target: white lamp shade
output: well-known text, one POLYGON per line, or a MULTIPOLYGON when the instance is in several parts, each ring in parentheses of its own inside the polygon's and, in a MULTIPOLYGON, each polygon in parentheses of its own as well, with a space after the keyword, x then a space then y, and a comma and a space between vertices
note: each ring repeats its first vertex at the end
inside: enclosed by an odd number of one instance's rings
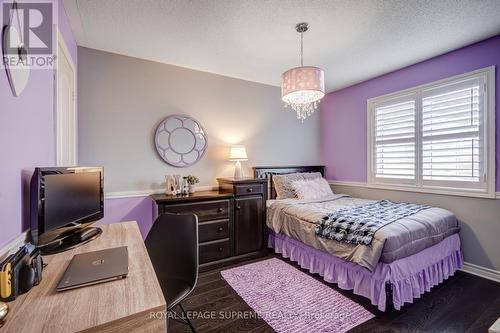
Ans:
POLYGON ((245 146, 241 145, 232 145, 230 151, 230 158, 229 156, 230 161, 245 161, 248 159, 246 150, 245 146))

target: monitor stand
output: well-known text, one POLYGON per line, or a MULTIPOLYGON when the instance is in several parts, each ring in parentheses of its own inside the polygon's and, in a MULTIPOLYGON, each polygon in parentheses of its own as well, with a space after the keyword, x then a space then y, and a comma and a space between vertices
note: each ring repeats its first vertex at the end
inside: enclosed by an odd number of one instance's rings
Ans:
POLYGON ((77 247, 87 243, 97 238, 102 234, 102 229, 97 227, 89 227, 82 229, 75 232, 70 235, 63 237, 43 246, 39 247, 39 249, 42 255, 49 255, 58 253, 66 251, 77 247))

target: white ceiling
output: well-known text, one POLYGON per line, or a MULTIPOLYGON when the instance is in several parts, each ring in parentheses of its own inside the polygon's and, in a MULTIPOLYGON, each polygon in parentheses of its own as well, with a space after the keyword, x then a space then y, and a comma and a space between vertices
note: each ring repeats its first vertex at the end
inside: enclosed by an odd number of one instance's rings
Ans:
POLYGON ((280 73, 299 64, 299 34, 293 29, 296 23, 304 21, 310 23, 310 30, 304 34, 304 48, 305 64, 324 68, 327 91, 332 91, 444 53, 500 33, 500 0, 318 0, 197 0, 63 0, 79 45, 92 48, 273 85, 280 85, 280 73))

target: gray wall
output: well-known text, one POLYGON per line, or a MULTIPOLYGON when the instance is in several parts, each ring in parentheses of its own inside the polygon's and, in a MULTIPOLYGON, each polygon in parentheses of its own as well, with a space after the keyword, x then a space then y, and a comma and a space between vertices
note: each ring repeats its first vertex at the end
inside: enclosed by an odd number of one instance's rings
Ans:
POLYGON ((230 144, 246 144, 249 160, 243 164, 246 175, 250 175, 250 167, 257 165, 318 164, 320 159, 319 115, 315 114, 303 123, 297 120, 293 112, 283 107, 280 97, 280 89, 276 87, 119 55, 81 47, 78 50, 78 84, 79 140, 78 147, 79 165, 103 165, 105 169, 105 192, 158 189, 164 187, 164 175, 169 173, 192 174, 197 175, 201 181, 200 185, 216 184, 215 177, 232 176, 233 164, 227 160, 230 144), (181 169, 170 167, 159 158, 154 150, 153 139, 155 127, 162 119, 171 114, 184 114, 194 117, 203 125, 209 136, 209 148, 203 159, 192 167, 181 169))
POLYGON ((423 193, 374 189, 363 187, 333 185, 332 188, 335 193, 343 193, 358 197, 373 199, 388 199, 405 202, 411 202, 430 205, 440 207, 451 211, 457 216, 461 229, 460 235, 462 243, 462 247, 465 261, 473 264, 500 271, 500 200, 442 195, 423 193))

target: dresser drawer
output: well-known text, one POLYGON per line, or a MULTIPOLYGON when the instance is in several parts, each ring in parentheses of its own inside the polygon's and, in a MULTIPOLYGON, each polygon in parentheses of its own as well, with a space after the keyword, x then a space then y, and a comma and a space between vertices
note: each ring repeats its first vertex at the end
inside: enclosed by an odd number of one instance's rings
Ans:
POLYGON ((264 188, 263 184, 243 184, 241 185, 236 185, 234 186, 234 190, 236 195, 243 195, 258 194, 262 194, 264 189, 264 188))
POLYGON ((218 201, 210 201, 193 203, 189 203, 169 205, 163 205, 163 209, 162 212, 177 213, 188 213, 197 214, 199 222, 221 219, 225 219, 229 218, 230 200, 220 200, 218 201))
POLYGON ((225 220, 221 221, 205 222, 199 224, 199 243, 203 242, 221 239, 229 238, 229 220, 225 220))
POLYGON ((199 246, 199 263, 201 264, 225 258, 231 256, 231 250, 230 241, 227 239, 224 240, 205 243, 201 243, 199 246))

